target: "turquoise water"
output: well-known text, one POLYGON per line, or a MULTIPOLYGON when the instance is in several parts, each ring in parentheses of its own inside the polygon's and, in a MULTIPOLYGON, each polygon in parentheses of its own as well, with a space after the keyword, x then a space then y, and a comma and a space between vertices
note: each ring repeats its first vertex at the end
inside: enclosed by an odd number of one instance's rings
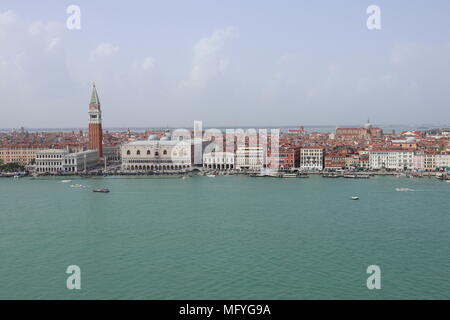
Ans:
POLYGON ((64 183, 60 180, 0 179, 0 299, 346 299, 377 299, 450 298, 450 234, 450 184, 432 179, 417 179, 381 177, 366 180, 309 178, 295 179, 250 178, 244 176, 198 177, 187 179, 153 179, 119 178, 79 179, 64 183), (366 267, 374 264, 381 267, 381 290, 368 290, 366 286, 366 267), (78 265, 81 269, 81 290, 67 290, 65 269, 70 265, 78 265), (109 194, 92 193, 91 188, 104 188, 112 190, 109 194), (74 189, 69 186, 75 183, 86 185, 86 189, 74 189), (408 192, 395 192, 396 187, 416 190, 408 192), (359 195, 360 201, 348 200, 355 195, 359 195))

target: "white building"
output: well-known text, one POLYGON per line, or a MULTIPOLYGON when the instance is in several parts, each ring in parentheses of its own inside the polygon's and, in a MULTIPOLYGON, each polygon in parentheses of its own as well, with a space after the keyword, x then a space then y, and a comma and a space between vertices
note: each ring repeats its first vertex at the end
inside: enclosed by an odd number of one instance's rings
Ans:
POLYGON ((94 150, 81 151, 83 152, 71 153, 67 154, 64 158, 62 166, 64 172, 71 172, 73 173, 82 172, 91 168, 97 165, 98 159, 98 155, 97 157, 98 151, 94 150))
POLYGON ((239 147, 236 152, 236 169, 247 170, 260 170, 265 167, 266 163, 266 155, 265 151, 263 147, 239 147))
POLYGON ((161 138, 155 135, 150 136, 148 140, 131 142, 121 146, 122 171, 140 172, 166 170, 181 170, 191 168, 193 163, 192 143, 179 140, 172 140, 171 135, 167 134, 161 138))
POLYGON ((70 153, 65 149, 49 149, 37 153, 35 160, 35 171, 38 173, 60 173, 71 172, 73 173, 80 172, 93 167, 97 164, 97 153, 95 150, 91 150, 74 153, 70 153))
POLYGON ((369 168, 377 170, 381 169, 404 170, 410 170, 414 169, 414 152, 405 150, 374 150, 369 152, 369 168))
POLYGON ((415 152, 413 159, 413 166, 414 170, 421 171, 425 170, 425 154, 422 152, 415 152))
POLYGON ((41 151, 36 154, 35 164, 35 168, 36 172, 41 173, 59 173, 63 172, 63 164, 66 156, 69 152, 65 149, 49 149, 47 150, 41 151))
POLYGON ((439 169, 443 169, 450 168, 450 154, 442 153, 444 154, 439 154, 435 155, 435 160, 436 168, 439 169))
POLYGON ((310 171, 319 171, 323 170, 324 164, 324 150, 323 148, 315 147, 311 147, 307 148, 302 148, 300 151, 300 168, 301 170, 310 171))
POLYGON ((211 153, 207 153, 203 154, 203 166, 204 168, 226 170, 235 168, 235 154, 231 152, 209 152, 211 153))

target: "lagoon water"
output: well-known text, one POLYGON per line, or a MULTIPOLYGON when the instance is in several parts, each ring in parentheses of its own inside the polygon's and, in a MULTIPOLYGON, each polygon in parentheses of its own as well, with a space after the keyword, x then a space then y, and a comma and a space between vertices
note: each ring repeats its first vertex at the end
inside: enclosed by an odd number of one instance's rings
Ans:
POLYGON ((417 179, 386 177, 375 177, 371 179, 326 179, 316 176, 306 179, 253 178, 242 176, 220 176, 213 178, 196 176, 188 179, 108 178, 75 178, 66 184, 59 179, 0 179, 0 299, 337 299, 381 299, 450 298, 450 184, 429 178, 417 179), (81 290, 67 290, 65 269, 70 265, 78 265, 81 269, 81 290), (367 290, 368 265, 378 265, 381 269, 381 290, 367 290), (90 192, 94 188, 109 188, 112 193, 102 194, 90 192), (78 183, 88 187, 78 189, 69 186, 78 183), (415 191, 397 192, 395 188, 408 188, 415 191), (361 198, 358 202, 349 199, 356 195, 361 198))

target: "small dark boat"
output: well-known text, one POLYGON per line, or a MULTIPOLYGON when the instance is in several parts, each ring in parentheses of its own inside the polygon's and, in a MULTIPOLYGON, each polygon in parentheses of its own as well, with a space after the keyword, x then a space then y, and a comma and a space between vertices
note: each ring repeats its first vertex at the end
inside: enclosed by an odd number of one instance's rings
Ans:
POLYGON ((94 191, 92 192, 104 193, 108 193, 110 192, 109 189, 95 189, 91 191, 94 191))

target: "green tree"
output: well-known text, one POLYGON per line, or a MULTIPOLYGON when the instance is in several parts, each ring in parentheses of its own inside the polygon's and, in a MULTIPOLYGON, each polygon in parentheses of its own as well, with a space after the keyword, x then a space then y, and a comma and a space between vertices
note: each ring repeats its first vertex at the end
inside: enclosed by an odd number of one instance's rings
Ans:
POLYGON ((6 164, 0 165, 0 171, 7 172, 13 172, 24 171, 25 169, 25 167, 17 163, 8 163, 6 164))

